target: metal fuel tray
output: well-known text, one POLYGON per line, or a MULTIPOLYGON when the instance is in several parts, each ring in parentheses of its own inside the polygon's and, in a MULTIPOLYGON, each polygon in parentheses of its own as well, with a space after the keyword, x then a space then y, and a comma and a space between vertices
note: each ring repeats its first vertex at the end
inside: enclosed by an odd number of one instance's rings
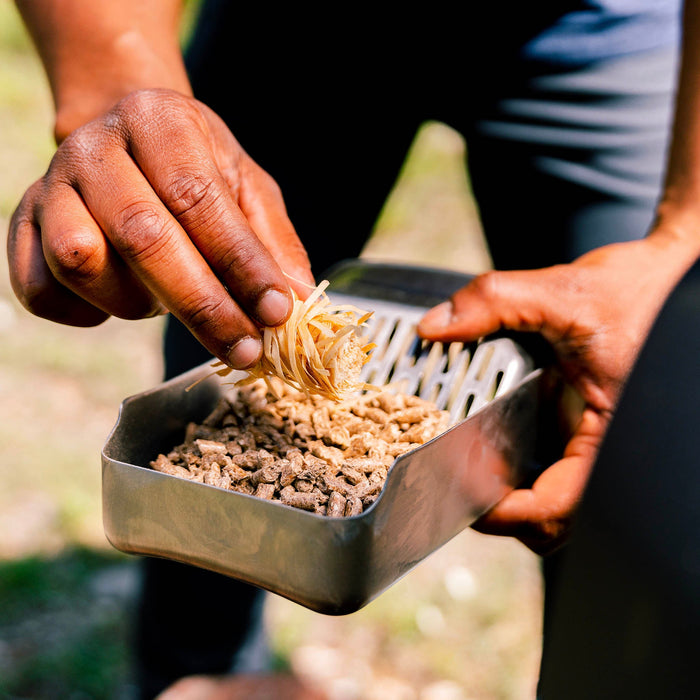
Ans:
POLYGON ((150 461, 182 441, 186 424, 204 420, 233 379, 211 375, 210 362, 123 402, 117 421, 102 450, 103 517, 106 536, 114 547, 124 552, 162 557, 209 569, 250 583, 324 614, 347 614, 361 608, 474 521, 537 468, 538 425, 549 401, 549 376, 518 343, 509 338, 488 339, 467 347, 430 345, 417 339, 415 325, 426 309, 443 300, 467 282, 470 276, 439 270, 351 260, 328 272, 330 299, 376 311, 367 332, 378 346, 365 368, 365 379, 376 384, 402 383, 403 390, 433 399, 452 412, 454 425, 438 437, 395 460, 379 499, 362 514, 345 518, 329 518, 273 502, 160 473, 149 468, 150 461))

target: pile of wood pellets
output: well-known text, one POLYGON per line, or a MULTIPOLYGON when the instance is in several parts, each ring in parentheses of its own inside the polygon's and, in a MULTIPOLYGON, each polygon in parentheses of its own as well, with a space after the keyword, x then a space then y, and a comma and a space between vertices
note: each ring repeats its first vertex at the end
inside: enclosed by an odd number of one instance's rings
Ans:
POLYGON ((285 386, 276 397, 263 380, 235 389, 222 397, 213 412, 201 423, 189 423, 184 441, 167 454, 161 454, 150 464, 153 469, 171 475, 262 498, 331 517, 346 517, 360 514, 376 500, 385 482, 388 470, 397 456, 417 447, 443 432, 448 426, 449 414, 436 408, 434 404, 414 396, 387 392, 371 392, 340 402, 305 394, 285 386))

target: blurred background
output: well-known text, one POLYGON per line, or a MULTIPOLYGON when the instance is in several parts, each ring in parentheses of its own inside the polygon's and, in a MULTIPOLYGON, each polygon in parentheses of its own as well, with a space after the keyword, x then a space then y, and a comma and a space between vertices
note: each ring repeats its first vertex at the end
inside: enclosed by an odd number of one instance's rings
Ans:
MULTIPOLYGON (((0 698, 130 699, 133 695, 129 672, 130 617, 138 583, 136 559, 114 551, 104 537, 101 520, 100 449, 116 419, 121 399, 159 383, 162 319, 130 322, 113 319, 93 330, 64 327, 32 317, 18 305, 10 288, 4 252, 0 272, 0 698)), ((333 700, 518 700, 534 697, 540 655, 542 592, 538 558, 516 541, 484 536, 467 529, 362 611, 340 618, 321 616, 280 598, 269 595, 267 613, 276 662, 324 688, 333 700)), ((364 255, 376 259, 393 259, 478 272, 490 266, 464 167, 465 144, 459 135, 442 124, 430 123, 421 127, 364 255)), ((44 173, 53 152, 51 98, 39 62, 10 0, 0 0, 0 224, 4 242, 9 218, 27 186, 44 173)), ((196 3, 188 4, 188 22, 196 11, 196 3)))

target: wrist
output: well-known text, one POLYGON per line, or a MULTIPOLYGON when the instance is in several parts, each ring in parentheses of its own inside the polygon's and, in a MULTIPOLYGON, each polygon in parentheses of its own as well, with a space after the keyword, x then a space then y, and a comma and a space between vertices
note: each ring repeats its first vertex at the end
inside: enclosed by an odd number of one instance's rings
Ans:
POLYGON ((120 0, 116 3, 112 0, 16 0, 16 4, 41 58, 50 85, 56 112, 55 135, 59 143, 76 128, 106 112, 118 101, 133 91, 148 88, 165 88, 191 95, 181 50, 179 31, 183 0, 120 0))
POLYGON ((58 144, 78 127, 105 113, 128 94, 141 89, 166 88, 191 96, 192 92, 178 45, 155 48, 136 32, 126 32, 114 40, 108 50, 103 49, 88 60, 64 61, 53 77, 52 84, 55 106, 54 136, 58 144))
POLYGON ((647 237, 647 241, 657 249, 661 260, 667 261, 670 273, 674 271, 679 278, 700 258, 700 208, 695 205, 680 205, 671 198, 666 198, 659 205, 657 209, 657 217, 647 237))
POLYGON ((688 204, 679 202, 673 198, 666 196, 657 207, 656 218, 653 226, 648 236, 664 241, 669 245, 676 247, 680 250, 685 250, 687 254, 697 256, 700 252, 700 203, 692 202, 688 204))

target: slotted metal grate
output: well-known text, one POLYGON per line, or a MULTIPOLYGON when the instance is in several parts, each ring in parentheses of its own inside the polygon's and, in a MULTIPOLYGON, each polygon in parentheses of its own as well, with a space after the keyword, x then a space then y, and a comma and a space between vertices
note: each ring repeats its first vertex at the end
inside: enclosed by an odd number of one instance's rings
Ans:
POLYGON ((534 369, 533 361, 516 343, 506 337, 468 344, 456 343, 444 344, 425 341, 416 334, 417 325, 429 306, 413 306, 397 302, 330 292, 333 302, 351 304, 375 312, 368 323, 364 337, 377 345, 363 369, 363 378, 367 383, 379 386, 389 385, 393 389, 434 401, 440 409, 449 410, 453 424, 474 413, 496 397, 514 387, 534 369))

